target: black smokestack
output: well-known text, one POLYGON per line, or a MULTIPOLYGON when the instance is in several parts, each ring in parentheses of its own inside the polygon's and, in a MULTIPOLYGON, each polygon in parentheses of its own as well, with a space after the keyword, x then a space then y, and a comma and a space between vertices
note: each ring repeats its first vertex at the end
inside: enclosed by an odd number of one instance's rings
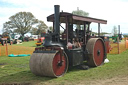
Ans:
POLYGON ((60 32, 59 19, 60 11, 60 6, 58 5, 54 5, 54 26, 55 34, 56 32, 59 36, 60 32))

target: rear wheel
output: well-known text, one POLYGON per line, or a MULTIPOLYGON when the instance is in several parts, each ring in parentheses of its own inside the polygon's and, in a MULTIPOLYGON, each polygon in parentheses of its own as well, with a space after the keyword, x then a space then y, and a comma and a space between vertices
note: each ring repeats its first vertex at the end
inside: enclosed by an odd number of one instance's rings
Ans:
POLYGON ((43 76, 58 77, 62 76, 67 72, 68 66, 68 62, 66 53, 63 53, 62 59, 62 63, 63 64, 59 65, 61 61, 61 58, 59 50, 58 52, 54 53, 49 53, 51 52, 47 53, 33 53, 30 59, 30 64, 29 62, 30 68, 30 69, 32 72, 33 73, 36 75, 43 76))
POLYGON ((103 64, 106 57, 106 50, 104 42, 101 38, 93 38, 89 39, 89 40, 86 47, 89 53, 88 54, 88 58, 87 62, 89 66, 93 66, 93 67, 102 65, 103 64))

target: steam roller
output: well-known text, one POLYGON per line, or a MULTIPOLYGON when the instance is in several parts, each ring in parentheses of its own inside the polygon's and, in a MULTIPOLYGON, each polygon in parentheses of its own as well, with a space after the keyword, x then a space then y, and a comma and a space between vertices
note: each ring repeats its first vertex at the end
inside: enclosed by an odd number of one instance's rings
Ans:
POLYGON ((75 66, 79 66, 84 64, 84 62, 87 62, 87 65, 91 67, 96 67, 104 64, 104 61, 107 56, 107 52, 106 51, 109 44, 105 44, 110 42, 109 41, 105 36, 100 36, 100 24, 107 24, 107 21, 105 20, 88 17, 85 17, 72 14, 73 13, 61 12, 59 10, 59 5, 55 5, 54 8, 55 8, 55 12, 47 17, 47 21, 52 22, 53 22, 53 29, 52 31, 48 31, 46 35, 45 33, 45 38, 44 42, 41 47, 36 47, 35 50, 31 56, 29 64, 31 72, 36 75, 40 76, 59 77, 63 76, 66 72, 67 72, 68 68, 75 66), (94 36, 90 30, 90 24, 92 23, 98 23, 98 36, 94 36), (65 26, 63 26, 61 24, 62 22, 65 26), (79 27, 77 27, 73 26, 75 25, 79 27))

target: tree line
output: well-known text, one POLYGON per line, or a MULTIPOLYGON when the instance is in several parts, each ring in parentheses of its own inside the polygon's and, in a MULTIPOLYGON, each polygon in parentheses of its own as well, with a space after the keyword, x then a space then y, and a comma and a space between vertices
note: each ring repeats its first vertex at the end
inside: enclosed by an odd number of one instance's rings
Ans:
MULTIPOLYGON (((11 16, 10 18, 9 16, 9 21, 5 22, 3 25, 3 34, 4 32, 9 33, 16 33, 21 35, 24 36, 24 34, 29 33, 33 34, 34 35, 38 35, 44 32, 49 29, 50 30, 54 29, 53 28, 52 26, 48 27, 44 22, 45 21, 43 21, 36 19, 34 15, 30 12, 18 12, 20 13, 16 13, 16 14, 11 16)), ((78 7, 77 10, 72 11, 73 14, 87 17, 89 16, 89 13, 79 9, 78 7)), ((78 24, 77 27, 80 27, 78 24)))
POLYGON ((16 13, 16 14, 11 16, 10 18, 9 16, 9 21, 5 22, 3 25, 3 32, 12 33, 17 33, 23 36, 25 36, 23 35, 29 32, 32 34, 39 34, 43 32, 45 32, 48 27, 43 21, 36 19, 34 15, 30 12, 18 12, 20 13, 16 13))

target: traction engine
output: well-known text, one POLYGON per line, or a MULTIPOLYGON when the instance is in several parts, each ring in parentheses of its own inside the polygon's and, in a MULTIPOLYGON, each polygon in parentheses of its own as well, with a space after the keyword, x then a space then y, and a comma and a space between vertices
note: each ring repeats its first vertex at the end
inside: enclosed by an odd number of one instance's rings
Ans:
POLYGON ((67 71, 69 67, 82 65, 85 62, 87 62, 88 66, 92 67, 96 67, 101 65, 103 64, 107 54, 107 46, 106 42, 108 42, 104 36, 100 36, 100 24, 107 24, 107 21, 105 20, 88 17, 85 17, 72 14, 73 13, 61 12, 59 10, 59 5, 55 5, 54 7, 55 9, 55 13, 47 17, 47 21, 52 22, 53 22, 53 31, 49 32, 45 35, 45 39, 43 45, 42 43, 42 47, 37 47, 31 56, 29 64, 31 72, 36 75, 42 76, 59 77, 63 76, 67 71), (91 35, 90 26, 90 25, 93 21, 93 23, 98 23, 98 36, 91 35))

